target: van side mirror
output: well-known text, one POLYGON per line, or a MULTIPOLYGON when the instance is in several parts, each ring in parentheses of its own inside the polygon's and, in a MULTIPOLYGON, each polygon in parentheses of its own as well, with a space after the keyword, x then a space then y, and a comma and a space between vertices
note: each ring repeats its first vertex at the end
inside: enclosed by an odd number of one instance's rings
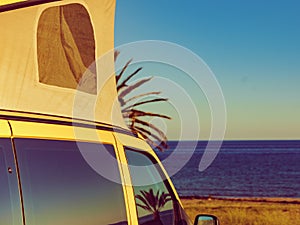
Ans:
POLYGON ((196 216, 195 220, 194 225, 220 225, 219 222, 218 218, 216 216, 212 215, 202 214, 200 214, 196 216))

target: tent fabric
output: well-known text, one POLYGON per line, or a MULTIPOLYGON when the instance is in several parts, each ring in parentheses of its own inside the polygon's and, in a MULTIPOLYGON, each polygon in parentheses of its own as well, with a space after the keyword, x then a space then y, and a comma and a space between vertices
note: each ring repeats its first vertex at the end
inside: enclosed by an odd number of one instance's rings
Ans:
POLYGON ((62 0, 0 13, 0 47, 1 51, 0 64, 0 109, 5 109, 41 113, 92 120, 117 125, 126 128, 121 113, 117 95, 114 71, 114 22, 115 0, 62 0))

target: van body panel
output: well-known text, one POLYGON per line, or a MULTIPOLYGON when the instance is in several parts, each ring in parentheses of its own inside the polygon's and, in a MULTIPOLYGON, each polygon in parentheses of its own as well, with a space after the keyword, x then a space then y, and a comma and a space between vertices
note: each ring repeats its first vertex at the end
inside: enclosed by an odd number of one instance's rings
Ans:
MULTIPOLYGON (((122 215, 123 220, 116 224, 120 224, 137 225, 143 223, 152 216, 141 213, 136 201, 136 196, 141 189, 134 185, 133 178, 133 174, 128 164, 129 160, 135 162, 133 158, 127 158, 131 155, 127 151, 132 151, 136 152, 138 157, 147 156, 153 163, 158 165, 157 170, 162 178, 166 180, 164 182, 165 188, 161 191, 168 191, 172 197, 173 205, 172 213, 173 217, 173 223, 178 224, 178 215, 183 215, 182 209, 182 205, 175 189, 166 171, 156 154, 143 138, 139 138, 127 131, 111 125, 95 123, 88 121, 74 120, 72 124, 71 118, 61 118, 44 115, 31 115, 30 113, 10 112, 5 121, 5 116, 0 110, 0 141, 6 139, 6 146, 9 145, 6 149, 6 163, 5 167, 11 167, 15 173, 10 174, 11 202, 13 210, 12 212, 14 223, 3 224, 6 225, 21 225, 23 220, 36 225, 33 221, 37 220, 41 223, 40 213, 37 213, 37 205, 44 204, 43 208, 47 207, 49 197, 42 197, 41 202, 34 202, 34 194, 39 187, 44 187, 38 190, 41 196, 45 196, 48 192, 43 190, 48 188, 43 182, 50 184, 49 189, 54 184, 54 189, 59 187, 62 191, 64 186, 60 184, 44 178, 50 175, 55 178, 57 173, 57 178, 66 183, 66 189, 72 191, 72 186, 68 186, 70 181, 68 177, 65 181, 55 166, 51 169, 46 169, 51 167, 51 160, 56 163, 55 157, 58 159, 57 166, 62 166, 61 174, 64 174, 64 164, 62 161, 67 155, 62 157, 61 152, 53 155, 52 151, 63 150, 66 143, 70 143, 74 148, 78 148, 76 158, 83 156, 85 162, 90 164, 86 167, 90 167, 97 172, 83 155, 79 152, 80 146, 90 145, 98 145, 103 146, 108 145, 112 146, 115 155, 117 171, 120 177, 119 196, 124 196, 110 201, 115 202, 123 202, 124 211, 122 215), (36 181, 37 177, 41 178, 40 183, 36 181), (32 155, 32 151, 36 151, 36 156, 32 155), (17 177, 17 167, 20 172, 17 177), (45 175, 38 175, 36 171, 45 175), (16 149, 14 153, 12 146, 16 149), (36 148, 34 143, 38 143, 36 148), (57 143, 53 146, 51 143, 57 143), (35 167, 30 169, 31 165, 35 167), (48 158, 49 151, 51 153, 48 158)), ((107 200, 103 202, 96 199, 90 198, 91 205, 95 205, 95 201, 99 202, 99 213, 102 213, 101 207, 105 207, 106 204, 111 204, 107 200)), ((84 199, 86 194, 89 198, 88 192, 83 188, 81 193, 80 189, 74 189, 78 192, 77 197, 83 195, 78 199, 84 199)), ((171 210, 162 212, 162 218, 169 218, 165 224, 171 224, 170 217, 171 210)), ((111 210, 104 215, 122 216, 117 211, 111 210)), ((41 224, 52 225, 52 220, 41 224)), ((105 162, 105 160, 97 159, 93 162, 105 162)), ((68 162, 73 164, 77 161, 75 159, 68 162)), ((90 213, 95 210, 95 206, 91 207, 90 213)), ((70 192, 66 192, 64 196, 70 196, 70 192)), ((49 198, 54 202, 57 197, 49 198)), ((0 160, 1 158, 1 142, 0 144, 0 160)), ((71 218, 65 217, 66 222, 71 218)), ((88 181, 85 185, 92 185, 88 181)), ((72 171, 67 169, 66 174, 72 171)), ((79 169, 75 174, 81 173, 79 169)), ((98 214, 94 219, 100 218, 98 214)), ((0 208, 3 208, 3 204, 0 204, 0 208)), ((72 197, 66 198, 64 202, 72 197)), ((66 210, 66 214, 71 212, 66 210)), ((103 174, 98 173, 100 177, 103 174)), ((82 185, 85 186, 84 180, 82 185)), ((58 192, 59 195, 63 194, 58 192)))
POLYGON ((142 139, 126 135, 127 134, 118 133, 114 133, 115 136, 117 141, 121 143, 121 144, 125 146, 139 149, 141 151, 145 151, 153 154, 153 151, 149 145, 142 139))
POLYGON ((0 120, 0 137, 11 137, 11 131, 8 121, 4 120, 0 120))

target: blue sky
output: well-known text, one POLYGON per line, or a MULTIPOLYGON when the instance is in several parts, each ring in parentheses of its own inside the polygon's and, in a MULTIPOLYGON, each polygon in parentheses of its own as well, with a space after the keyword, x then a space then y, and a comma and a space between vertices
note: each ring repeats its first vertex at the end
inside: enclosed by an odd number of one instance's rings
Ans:
MULTIPOLYGON (((213 71, 223 91, 227 107, 227 124, 226 139, 300 139, 300 133, 300 7, 300 1, 236 1, 175 1, 159 0, 145 1, 135 0, 129 1, 117 0, 115 28, 115 46, 142 40, 162 40, 176 43, 189 49, 201 57, 213 71)), ((210 130, 207 116, 202 117, 203 138, 205 139, 210 130)), ((198 109, 205 108, 205 103, 195 102, 198 109)), ((198 99, 197 93, 193 95, 192 99, 198 99)), ((152 68, 144 68, 148 73, 152 68)), ((171 138, 177 135, 170 133, 171 138)))

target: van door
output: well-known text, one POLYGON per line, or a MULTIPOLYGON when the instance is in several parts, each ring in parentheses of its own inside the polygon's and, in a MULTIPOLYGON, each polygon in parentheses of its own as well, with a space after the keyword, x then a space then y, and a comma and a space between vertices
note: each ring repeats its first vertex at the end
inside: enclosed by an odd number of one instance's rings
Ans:
POLYGON ((22 212, 19 191, 18 187, 17 170, 16 171, 14 156, 12 148, 11 141, 10 137, 3 137, 6 136, 10 136, 10 131, 8 135, 3 135, 3 129, 7 126, 9 131, 8 123, 5 121, 0 121, 0 225, 22 225, 22 212))

